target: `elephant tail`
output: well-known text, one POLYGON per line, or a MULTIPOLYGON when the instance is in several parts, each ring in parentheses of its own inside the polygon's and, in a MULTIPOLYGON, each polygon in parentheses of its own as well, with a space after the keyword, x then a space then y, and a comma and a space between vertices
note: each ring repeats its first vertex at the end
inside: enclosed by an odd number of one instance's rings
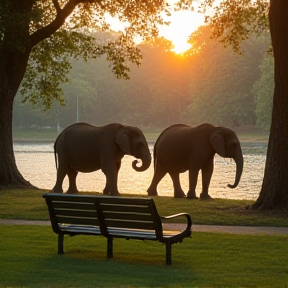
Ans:
POLYGON ((56 171, 58 169, 57 160, 56 146, 58 138, 57 138, 54 144, 54 155, 55 161, 56 171))
POLYGON ((156 157, 156 154, 157 140, 156 141, 154 145, 153 152, 153 166, 155 172, 157 159, 156 157))

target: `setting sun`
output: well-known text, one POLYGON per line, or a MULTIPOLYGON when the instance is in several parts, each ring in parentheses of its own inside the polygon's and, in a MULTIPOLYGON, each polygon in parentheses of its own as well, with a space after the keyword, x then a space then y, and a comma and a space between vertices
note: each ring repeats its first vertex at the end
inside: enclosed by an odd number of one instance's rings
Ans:
POLYGON ((196 30, 200 25, 203 25, 204 21, 204 16, 198 13, 189 11, 175 11, 167 20, 171 22, 169 26, 162 26, 160 29, 160 35, 171 41, 174 45, 174 49, 172 49, 176 54, 180 54, 188 50, 191 46, 187 41, 192 32, 196 30))
MULTIPOLYGON (((204 24, 204 15, 196 12, 188 11, 179 10, 181 11, 174 11, 171 16, 164 17, 166 22, 170 22, 170 24, 161 26, 159 29, 160 30, 159 35, 171 41, 174 46, 173 50, 176 54, 180 54, 188 50, 192 46, 187 41, 192 32, 193 32, 200 26, 204 24)), ((124 23, 120 21, 116 18, 114 18, 107 14, 108 15, 104 15, 110 24, 111 30, 118 31, 123 31, 126 25, 127 27, 129 23, 124 23)))

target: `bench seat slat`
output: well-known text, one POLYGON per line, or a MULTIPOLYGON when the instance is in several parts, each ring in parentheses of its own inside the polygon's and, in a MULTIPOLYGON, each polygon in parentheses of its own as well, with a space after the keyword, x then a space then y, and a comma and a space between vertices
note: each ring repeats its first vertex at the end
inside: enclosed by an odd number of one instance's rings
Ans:
POLYGON ((117 229, 116 227, 112 227, 108 229, 108 234, 113 236, 116 237, 132 238, 142 240, 146 240, 144 239, 151 240, 157 240, 156 233, 150 230, 146 230, 128 229, 117 229))
POLYGON ((99 221, 97 218, 79 217, 74 217, 68 216, 70 217, 60 216, 56 216, 56 221, 59 223, 71 224, 75 224, 90 225, 99 226, 99 221))
POLYGON ((132 220, 128 221, 124 221, 113 219, 106 219, 105 222, 107 227, 112 227, 127 228, 140 229, 144 229, 155 230, 154 223, 151 221, 147 222, 141 221, 136 221, 132 220))
POLYGON ((58 224, 59 228, 62 232, 71 233, 86 234, 101 235, 101 232, 99 226, 92 226, 82 225, 84 226, 78 225, 72 225, 58 224))
MULTIPOLYGON (((144 230, 134 229, 126 229, 120 228, 112 227, 108 229, 108 233, 111 235, 116 236, 120 235, 125 236, 128 238, 134 238, 141 239, 145 240, 145 239, 149 238, 149 240, 154 239, 156 240, 157 238, 155 232, 155 231, 148 230, 142 229, 144 230)), ((178 235, 182 232, 180 231, 174 230, 176 231, 163 231, 163 237, 167 239, 176 236, 174 235, 178 235)))
POLYGON ((129 212, 105 212, 104 215, 105 219, 110 219, 127 220, 132 220, 130 219, 141 221, 154 221, 152 216, 151 215, 151 214, 133 213, 129 212))

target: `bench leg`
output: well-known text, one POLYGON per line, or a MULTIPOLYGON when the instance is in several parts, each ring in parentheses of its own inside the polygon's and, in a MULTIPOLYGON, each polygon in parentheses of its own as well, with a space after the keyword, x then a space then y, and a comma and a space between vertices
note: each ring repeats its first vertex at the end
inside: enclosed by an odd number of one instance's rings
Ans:
POLYGON ((170 265, 172 264, 171 251, 172 246, 170 242, 167 242, 166 245, 166 265, 170 265))
POLYGON ((108 236, 107 239, 107 258, 113 258, 113 237, 108 236))
POLYGON ((64 235, 62 234, 58 234, 58 254, 64 254, 63 243, 64 245, 64 235))

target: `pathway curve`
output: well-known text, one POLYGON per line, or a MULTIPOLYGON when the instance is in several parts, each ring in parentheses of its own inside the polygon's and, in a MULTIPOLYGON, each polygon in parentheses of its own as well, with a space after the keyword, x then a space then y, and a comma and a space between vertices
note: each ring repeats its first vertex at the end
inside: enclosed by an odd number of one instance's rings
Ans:
MULTIPOLYGON (((211 232, 235 234, 257 234, 280 235, 288 235, 288 227, 273 227, 251 226, 233 226, 211 225, 201 225, 193 224, 192 227, 193 232, 211 232)), ((44 225, 49 226, 51 221, 29 220, 24 220, 4 219, 0 219, 0 225, 44 225)), ((186 225, 184 224, 163 224, 165 229, 176 230, 181 230, 185 229, 186 225)))

